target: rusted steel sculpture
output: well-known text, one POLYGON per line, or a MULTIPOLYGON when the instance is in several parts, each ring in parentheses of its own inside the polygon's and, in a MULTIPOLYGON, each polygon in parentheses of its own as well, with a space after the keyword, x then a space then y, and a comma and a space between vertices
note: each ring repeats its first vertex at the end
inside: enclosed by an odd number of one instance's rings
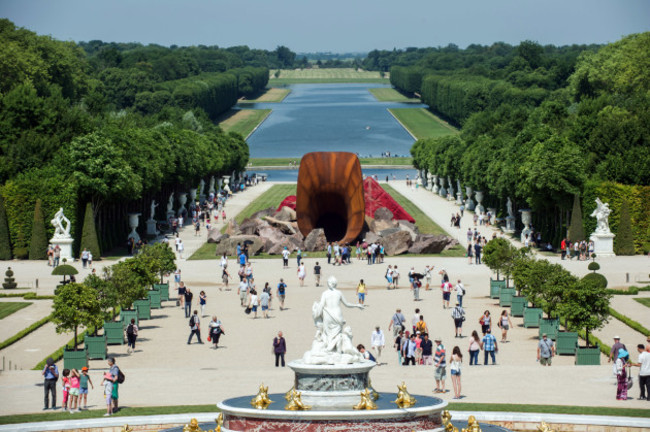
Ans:
POLYGON ((353 242, 359 235, 363 227, 365 207, 361 168, 359 160, 355 154, 346 152, 314 152, 304 155, 300 163, 297 188, 296 210, 298 226, 302 234, 306 237, 314 228, 323 228, 328 241, 336 241, 344 243, 353 242))

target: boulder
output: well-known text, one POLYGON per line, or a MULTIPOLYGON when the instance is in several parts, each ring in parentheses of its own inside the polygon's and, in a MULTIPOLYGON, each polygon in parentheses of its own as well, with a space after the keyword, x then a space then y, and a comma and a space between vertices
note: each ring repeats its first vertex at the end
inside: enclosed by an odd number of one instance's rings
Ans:
POLYGON ((394 216, 393 214, 388 208, 384 207, 379 207, 381 208, 376 209, 373 216, 374 216, 375 221, 379 220, 386 221, 392 221, 394 216))
POLYGON ((383 238, 381 241, 384 246, 386 255, 391 256, 398 255, 407 252, 412 243, 410 234, 406 231, 402 231, 400 230, 389 235, 383 238))
POLYGON ((305 239, 304 244, 305 250, 310 252, 317 251, 322 251, 326 249, 327 245, 327 240, 325 236, 324 230, 321 228, 316 228, 309 233, 305 239))
POLYGON ((231 219, 228 223, 227 227, 226 228, 225 233, 231 236, 239 234, 239 228, 237 222, 233 219, 231 219))
POLYGON ((395 227, 393 228, 389 228, 381 231, 377 234, 381 237, 386 237, 396 232, 401 231, 400 227, 395 227))
POLYGON ((372 232, 378 233, 384 230, 397 227, 399 225, 397 221, 379 219, 375 219, 370 223, 369 227, 372 232))
POLYGON ((404 230, 409 232, 413 241, 415 241, 419 233, 419 231, 416 225, 410 222, 403 220, 399 220, 398 222, 400 229, 404 230))
POLYGON ((258 231, 260 227, 264 222, 263 220, 259 219, 248 218, 243 221, 239 227, 241 234, 246 235, 255 235, 258 231))
POLYGON ((299 232, 287 237, 289 241, 293 244, 293 248, 290 248, 290 250, 294 250, 298 248, 303 249, 304 249, 304 236, 299 232))
POLYGON ((379 235, 371 231, 368 231, 363 238, 367 243, 372 243, 383 240, 381 239, 383 238, 379 235))
POLYGON ((231 255, 235 253, 237 244, 239 243, 243 245, 247 243, 250 256, 256 255, 264 248, 264 242, 260 237, 252 235, 235 235, 221 240, 216 249, 216 256, 220 256, 224 253, 231 255))
POLYGON ((429 234, 419 234, 407 252, 417 254, 436 254, 445 250, 450 243, 457 243, 456 239, 440 234, 435 235, 429 234))
POLYGON ((283 233, 291 235, 296 233, 296 231, 293 226, 291 222, 283 221, 282 221, 268 215, 265 219, 269 224, 280 229, 283 233))
POLYGON ((229 235, 224 233, 222 234, 219 229, 215 228, 208 231, 208 237, 207 242, 210 243, 220 243, 221 241, 230 237, 229 235))
POLYGON ((270 207, 256 212, 252 215, 249 217, 252 219, 263 219, 264 217, 273 215, 275 213, 275 209, 274 207, 270 207))
POLYGON ((281 210, 276 213, 272 215, 272 217, 278 220, 288 222, 297 220, 296 219, 296 211, 288 207, 284 206, 281 210))
POLYGON ((268 254, 273 255, 280 255, 286 246, 290 251, 294 249, 294 244, 284 235, 281 240, 275 243, 267 242, 267 246, 266 250, 268 254))

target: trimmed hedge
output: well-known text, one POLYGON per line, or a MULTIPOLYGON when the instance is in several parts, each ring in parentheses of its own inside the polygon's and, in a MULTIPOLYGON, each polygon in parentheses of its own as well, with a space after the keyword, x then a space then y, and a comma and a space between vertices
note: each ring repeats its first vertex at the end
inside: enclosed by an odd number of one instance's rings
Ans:
POLYGON ((51 321, 51 315, 50 315, 34 323, 28 327, 24 329, 2 342, 0 342, 0 350, 5 348, 20 340, 34 331, 41 327, 47 323, 51 321))
POLYGON ((619 226, 614 243, 614 251, 616 255, 629 256, 635 254, 635 248, 630 216, 628 200, 624 199, 621 206, 619 226))
POLYGON ((618 312, 610 307, 609 309, 610 315, 611 315, 628 326, 629 327, 645 336, 650 336, 650 329, 645 328, 643 325, 636 321, 631 319, 628 317, 618 312))
POLYGON ((607 292, 614 295, 635 295, 639 293, 639 292, 650 291, 650 285, 643 287, 630 286, 627 290, 622 290, 608 289, 607 292))
POLYGON ((8 260, 12 259, 11 244, 9 236, 9 230, 6 212, 5 208, 4 199, 0 193, 0 260, 8 260))
POLYGON ((37 199, 34 210, 31 240, 30 242, 29 257, 30 260, 42 260, 47 259, 47 252, 48 242, 42 208, 42 203, 40 199, 37 199))
POLYGON ((92 203, 88 202, 86 206, 80 246, 80 250, 87 248, 91 253, 94 260, 100 260, 100 251, 98 238, 96 230, 93 208, 92 203))

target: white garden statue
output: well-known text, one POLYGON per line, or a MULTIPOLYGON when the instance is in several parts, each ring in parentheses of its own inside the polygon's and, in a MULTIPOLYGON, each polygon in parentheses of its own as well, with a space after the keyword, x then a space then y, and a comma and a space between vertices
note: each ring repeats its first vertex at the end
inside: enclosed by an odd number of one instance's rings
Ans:
POLYGON ((150 219, 148 220, 155 220, 154 215, 155 217, 155 209, 158 205, 155 200, 153 200, 151 201, 150 210, 150 219))
POLYGON ((53 239, 67 239, 71 238, 70 231, 70 223, 69 219, 64 216, 62 207, 55 214, 51 222, 55 229, 53 239))
POLYGON ((600 198, 596 198, 597 207, 590 216, 597 218, 597 226, 595 232, 597 234, 611 234, 611 231, 609 227, 608 218, 611 212, 611 210, 608 203, 603 203, 600 198))

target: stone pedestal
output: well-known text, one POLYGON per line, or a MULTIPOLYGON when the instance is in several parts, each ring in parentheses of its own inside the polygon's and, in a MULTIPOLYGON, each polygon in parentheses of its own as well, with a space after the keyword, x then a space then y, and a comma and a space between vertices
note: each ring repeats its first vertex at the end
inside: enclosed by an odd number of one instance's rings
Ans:
POLYGON ((462 191, 461 193, 460 190, 456 193, 456 204, 460 206, 461 205, 463 204, 462 197, 462 191))
POLYGON ((521 214, 521 218, 524 228, 522 229, 520 239, 521 243, 525 243, 526 236, 528 236, 528 240, 531 241, 530 235, 532 231, 530 227, 532 219, 532 212, 529 208, 520 210, 521 214))
POLYGON ((613 242, 615 235, 611 233, 607 234, 602 234, 594 233, 590 235, 590 240, 594 242, 594 252, 597 257, 614 257, 615 255, 613 248, 613 242))
POLYGON ((159 233, 156 228, 157 224, 158 223, 154 220, 148 220, 146 221, 147 227, 147 235, 151 236, 155 236, 159 234, 159 233))
POLYGON ((487 209, 490 214, 490 218, 489 222, 491 225, 495 225, 496 223, 496 208, 489 208, 487 209))
POLYGON ((475 213, 480 214, 484 214, 485 210, 483 206, 482 207, 483 196, 483 192, 481 191, 476 191, 475 194, 475 198, 477 202, 477 204, 475 208, 475 213))
POLYGON ((74 261, 72 250, 72 246, 75 240, 71 238, 52 238, 49 243, 53 246, 59 246, 60 250, 60 264, 63 264, 64 257, 69 262, 74 261))
POLYGON ((433 175, 433 185, 432 189, 433 193, 437 194, 439 190, 438 181, 438 175, 433 175))
POLYGON ((506 226, 504 230, 503 231, 507 233, 514 233, 515 231, 515 219, 513 216, 510 216, 506 217, 506 226))
POLYGON ((441 185, 438 192, 441 197, 446 198, 447 194, 447 191, 445 187, 445 180, 442 176, 439 180, 440 180, 440 185, 441 185))
POLYGON ((132 231, 128 235, 127 239, 129 239, 133 238, 134 242, 136 243, 140 241, 140 237, 136 230, 139 224, 139 217, 142 213, 131 213, 127 216, 129 216, 129 225, 132 231))

